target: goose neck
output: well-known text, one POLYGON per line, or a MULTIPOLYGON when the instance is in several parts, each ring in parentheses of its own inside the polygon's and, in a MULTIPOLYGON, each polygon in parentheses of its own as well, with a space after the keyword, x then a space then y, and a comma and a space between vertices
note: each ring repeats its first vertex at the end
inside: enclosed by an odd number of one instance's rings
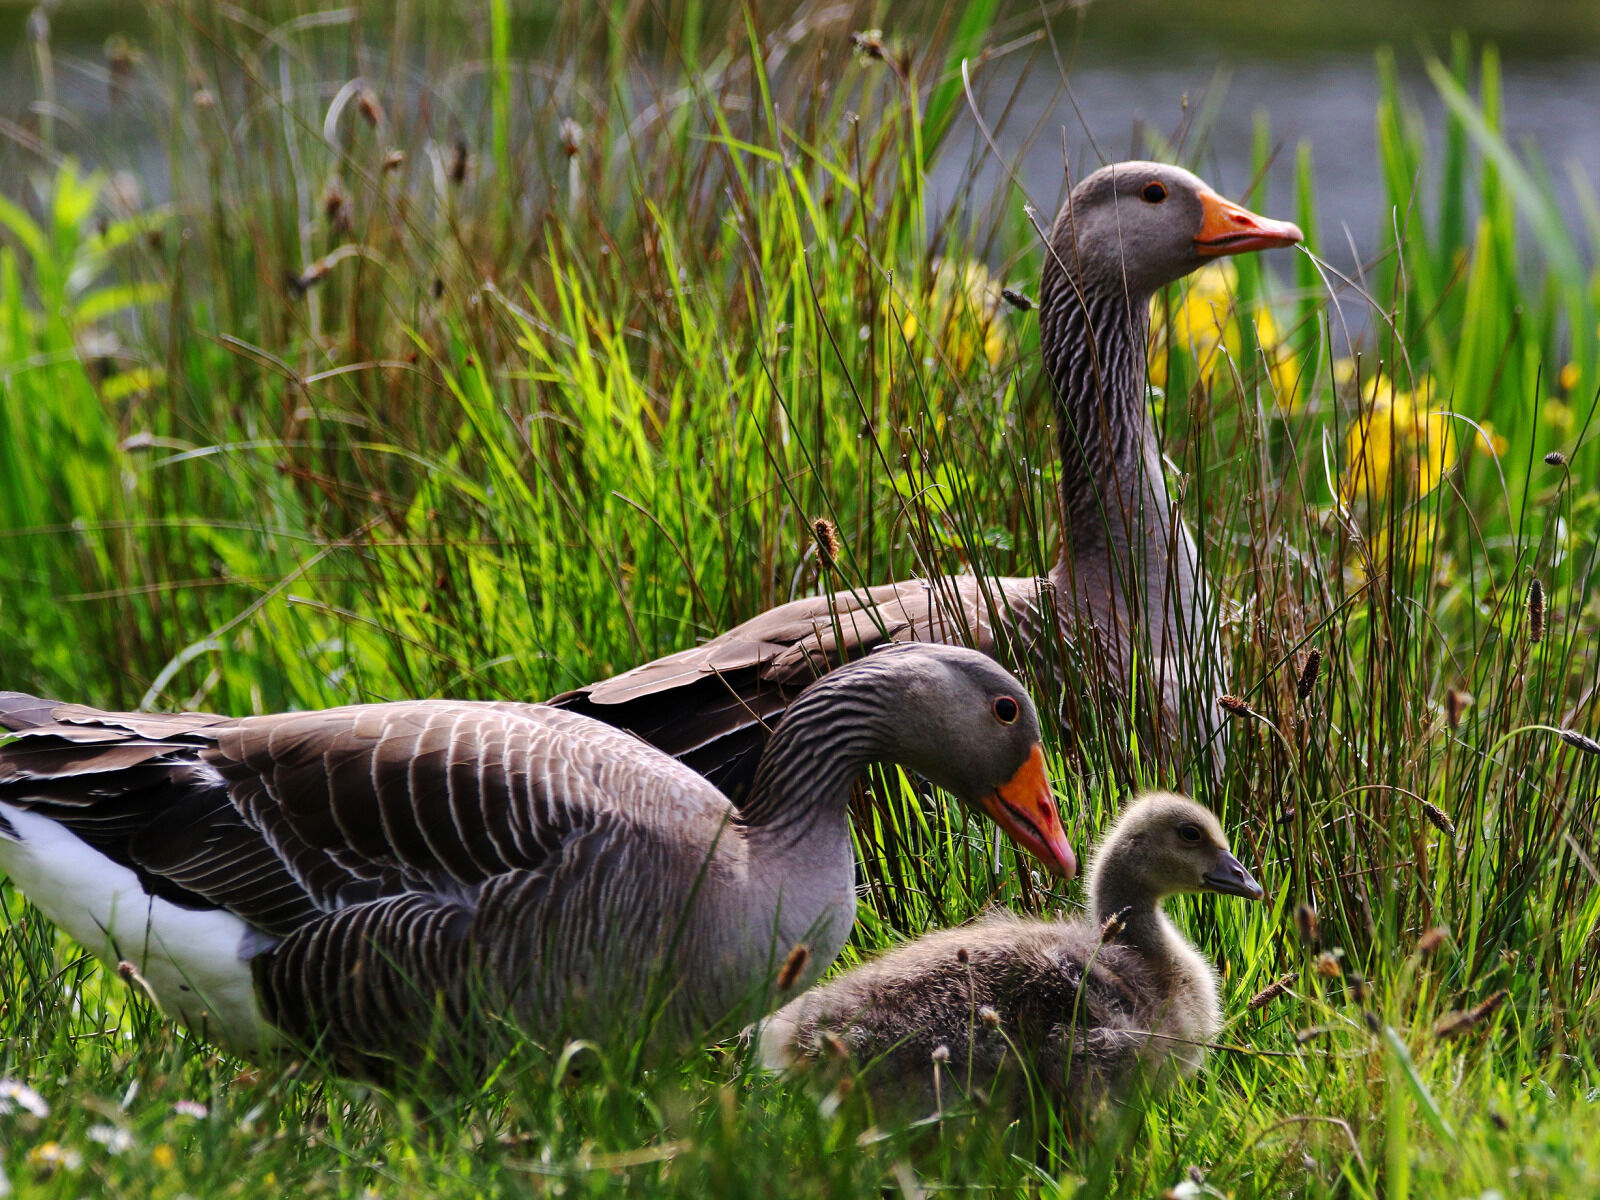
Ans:
POLYGON ((1153 424, 1145 402, 1148 295, 1133 291, 1125 281, 1072 270, 1053 252, 1047 262, 1041 297, 1041 349, 1053 387, 1061 465, 1061 497, 1069 538, 1078 549, 1127 540, 1129 526, 1164 525, 1168 507, 1153 424))
POLYGON ((750 839, 761 842, 776 838, 786 842, 805 837, 824 816, 846 821, 850 788, 867 764, 883 759, 895 743, 886 705, 862 686, 858 671, 829 674, 811 686, 791 705, 767 746, 749 792, 739 808, 739 821, 750 839))

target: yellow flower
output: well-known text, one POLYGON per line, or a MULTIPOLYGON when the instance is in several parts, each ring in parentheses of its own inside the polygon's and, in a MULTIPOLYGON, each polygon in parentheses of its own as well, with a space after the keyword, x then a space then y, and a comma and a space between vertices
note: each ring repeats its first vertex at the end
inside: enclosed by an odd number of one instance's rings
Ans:
POLYGON ((1575 419, 1573 410, 1567 403, 1553 399, 1548 399, 1541 406, 1541 415, 1543 420, 1559 433, 1565 433, 1571 429, 1575 419))
MULTIPOLYGON (((1168 386, 1168 346, 1193 354, 1200 380, 1210 388, 1229 373, 1229 362, 1236 362, 1241 351, 1240 315, 1233 304, 1238 272, 1233 263, 1225 260, 1209 264, 1189 276, 1170 312, 1170 330, 1168 309, 1158 297, 1152 299, 1149 353, 1149 378, 1158 389, 1168 386)), ((1267 363, 1279 407, 1292 408, 1299 383, 1300 367, 1297 356, 1285 345, 1269 307, 1260 304, 1247 318, 1253 322, 1256 338, 1267 363)))
MULTIPOLYGON (((998 366, 1008 350, 1007 328, 1001 317, 1001 288, 981 262, 970 261, 960 264, 941 259, 935 263, 923 304, 930 330, 936 331, 942 353, 955 372, 964 375, 979 354, 993 367, 998 366)), ((902 322, 902 331, 908 340, 913 338, 922 326, 915 312, 908 312, 902 322)))
POLYGON ((163 1142, 153 1147, 151 1151, 151 1160, 156 1167, 164 1170, 169 1169, 175 1164, 176 1158, 175 1153, 171 1147, 163 1142))
POLYGON ((1424 375, 1413 392, 1398 391, 1391 379, 1376 373, 1361 391, 1368 402, 1346 434, 1346 474, 1340 489, 1346 501, 1387 495, 1391 471, 1398 468, 1412 498, 1424 496, 1436 488, 1457 459, 1450 415, 1429 409, 1433 391, 1432 381, 1424 375))
POLYGON ((1563 393, 1570 393, 1575 389, 1580 381, 1580 373, 1576 363, 1568 362, 1561 368, 1558 378, 1558 388, 1563 393))

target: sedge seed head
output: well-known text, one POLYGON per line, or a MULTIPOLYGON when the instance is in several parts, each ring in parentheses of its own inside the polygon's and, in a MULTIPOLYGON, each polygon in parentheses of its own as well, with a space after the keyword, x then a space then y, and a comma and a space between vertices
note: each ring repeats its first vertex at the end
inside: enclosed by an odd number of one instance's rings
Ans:
POLYGON ((1323 656, 1320 649, 1312 648, 1306 656, 1296 682, 1296 697, 1302 705, 1309 699, 1319 676, 1323 656))
POLYGON ((792 989, 804 972, 810 957, 810 948, 807 944, 801 943, 795 945, 788 954, 777 976, 776 985, 781 992, 792 989))

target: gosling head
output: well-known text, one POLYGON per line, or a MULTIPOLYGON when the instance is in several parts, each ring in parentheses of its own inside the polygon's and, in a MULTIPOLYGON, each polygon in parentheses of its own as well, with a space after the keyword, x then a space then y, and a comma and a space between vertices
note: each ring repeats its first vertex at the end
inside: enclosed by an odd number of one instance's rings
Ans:
POLYGON ((1181 168, 1147 161, 1129 161, 1104 166, 1079 182, 1055 220, 1045 272, 1066 270, 1092 280, 1126 286, 1134 296, 1147 295, 1218 257, 1292 245, 1303 240, 1302 231, 1292 223, 1263 217, 1221 197, 1195 175, 1181 168))
POLYGON ((1037 712, 1023 684, 990 657, 970 649, 939 644, 905 643, 885 647, 865 660, 894 673, 898 748, 895 758, 993 819, 1010 838, 1059 876, 1068 880, 1076 873, 1076 859, 1067 842, 1046 772, 1037 712))
POLYGON ((1227 838, 1214 815, 1191 799, 1171 793, 1157 793, 1142 797, 1125 810, 1100 845, 1091 864, 1089 886, 1091 899, 1098 905, 1102 896, 1114 895, 1119 903, 1142 901, 1153 905, 1175 893, 1211 892, 1260 900, 1265 891, 1231 852, 1227 838))

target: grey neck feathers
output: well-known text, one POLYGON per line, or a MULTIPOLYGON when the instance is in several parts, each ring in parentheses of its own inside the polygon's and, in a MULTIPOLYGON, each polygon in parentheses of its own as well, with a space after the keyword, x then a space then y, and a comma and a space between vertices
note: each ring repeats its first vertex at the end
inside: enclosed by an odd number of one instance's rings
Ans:
POLYGON ((749 792, 739 807, 738 823, 748 831, 801 837, 824 813, 846 812, 851 786, 866 766, 885 757, 894 745, 888 705, 876 684, 880 673, 869 662, 821 677, 790 706, 765 749, 749 792))
POLYGON ((1133 290, 1121 275, 1089 261, 1073 262, 1070 239, 1047 254, 1040 294, 1041 350, 1053 386, 1061 467, 1060 488, 1064 537, 1053 576, 1060 596, 1088 604, 1088 614, 1115 638, 1125 637, 1127 624, 1144 627, 1158 653, 1174 631, 1172 599, 1187 620, 1194 606, 1196 572, 1186 531, 1176 523, 1163 475, 1153 419, 1145 402, 1149 294, 1133 290))
POLYGON ((1110 917, 1120 917, 1121 927, 1109 940, 1132 947, 1144 957, 1158 976, 1164 977, 1185 960, 1188 944, 1161 911, 1162 896, 1151 892, 1147 885, 1129 881, 1129 876, 1119 869, 1117 845, 1111 845, 1102 850, 1093 867, 1089 886, 1091 918, 1102 930, 1110 917))

